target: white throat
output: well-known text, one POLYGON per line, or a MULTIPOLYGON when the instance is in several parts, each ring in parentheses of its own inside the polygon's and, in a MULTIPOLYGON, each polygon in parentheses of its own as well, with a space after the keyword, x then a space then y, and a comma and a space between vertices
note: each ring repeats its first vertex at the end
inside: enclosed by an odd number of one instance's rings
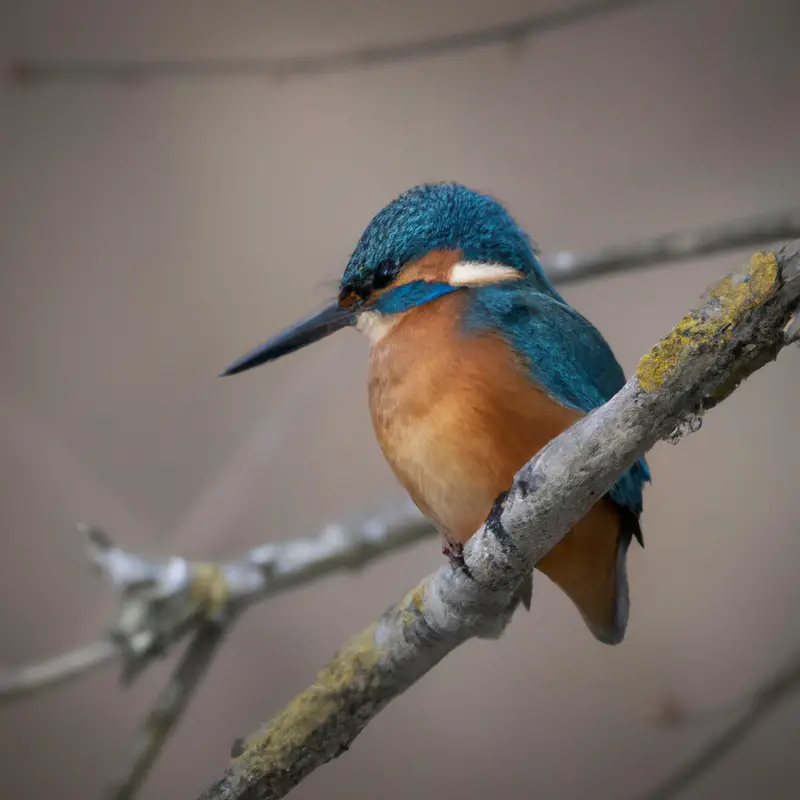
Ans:
POLYGON ((365 335, 371 345, 375 345, 383 339, 396 324, 397 319, 389 315, 384 315, 376 311, 364 311, 357 317, 356 327, 361 333, 365 335))

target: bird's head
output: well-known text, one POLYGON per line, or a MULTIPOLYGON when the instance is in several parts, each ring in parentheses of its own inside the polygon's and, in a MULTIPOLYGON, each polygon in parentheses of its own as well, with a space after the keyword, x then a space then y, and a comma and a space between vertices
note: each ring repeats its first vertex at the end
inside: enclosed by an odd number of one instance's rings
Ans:
POLYGON ((295 324, 229 366, 222 375, 236 374, 293 352, 342 328, 353 325, 363 330, 373 340, 379 338, 396 316, 457 290, 525 278, 533 281, 545 292, 554 292, 537 259, 535 248, 527 235, 496 199, 454 183, 438 183, 418 186, 406 191, 382 209, 369 223, 351 256, 342 276, 337 300, 319 312, 295 324))

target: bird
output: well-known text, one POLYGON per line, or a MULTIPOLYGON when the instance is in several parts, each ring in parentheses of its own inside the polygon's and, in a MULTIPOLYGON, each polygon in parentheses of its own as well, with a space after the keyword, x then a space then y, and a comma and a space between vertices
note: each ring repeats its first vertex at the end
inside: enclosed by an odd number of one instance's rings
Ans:
MULTIPOLYGON (((382 452, 397 479, 420 511, 442 535, 443 550, 454 566, 464 568, 463 546, 486 520, 498 498, 510 489, 516 472, 553 439, 617 393, 625 383, 625 375, 603 335, 556 291, 540 263, 538 247, 497 198, 453 181, 419 184, 396 196, 373 217, 359 239, 343 271, 336 300, 231 363, 220 375, 238 374, 294 352, 346 327, 355 327, 369 340, 368 402, 372 425, 382 452)), ((642 547, 643 486, 651 480, 645 458, 636 461, 534 568, 548 577, 570 599, 595 639, 610 646, 623 641, 629 619, 628 550, 634 537, 642 547)), ((518 602, 531 609, 533 569, 519 587, 518 602)))

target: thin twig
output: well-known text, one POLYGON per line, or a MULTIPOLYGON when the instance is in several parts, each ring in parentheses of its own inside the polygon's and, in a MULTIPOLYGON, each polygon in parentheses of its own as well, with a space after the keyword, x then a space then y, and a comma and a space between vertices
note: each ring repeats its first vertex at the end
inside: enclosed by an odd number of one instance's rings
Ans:
POLYGON ((129 759, 116 780, 111 783, 106 794, 109 800, 130 800, 136 795, 154 765, 177 723, 186 709, 191 698, 204 677, 229 628, 206 622, 199 629, 144 722, 134 744, 129 759))
POLYGON ((162 60, 89 60, 77 61, 38 59, 19 59, 9 64, 9 76, 18 85, 45 82, 111 82, 127 84, 163 78, 203 79, 212 78, 270 78, 278 80, 294 77, 330 74, 461 53, 482 47, 501 44, 516 44, 542 34, 588 20, 605 13, 643 5, 653 0, 600 0, 529 17, 513 22, 479 29, 396 44, 361 47, 330 54, 278 58, 260 57, 224 59, 211 58, 162 60))
POLYGON ((99 640, 90 645, 74 650, 42 663, 26 666, 0 675, 0 704, 6 704, 46 689, 50 689, 67 682, 76 677, 85 675, 114 660, 120 655, 119 648, 111 640, 99 640))
POLYGON ((747 268, 735 271, 709 289, 702 304, 691 312, 641 360, 635 374, 613 398, 554 439, 517 473, 508 494, 499 498, 488 518, 464 548, 464 570, 444 566, 417 586, 373 624, 351 639, 320 672, 315 683, 291 701, 266 727, 252 735, 222 777, 202 795, 203 800, 274 800, 284 796, 317 768, 346 751, 370 720, 462 643, 471 638, 495 638, 501 635, 520 602, 520 588, 534 567, 637 459, 658 442, 697 431, 702 413, 727 398, 744 379, 776 357, 786 343, 784 329, 800 303, 800 239, 775 253, 754 255, 747 268))
POLYGON ((567 251, 560 252, 544 260, 543 266, 554 283, 565 284, 638 268, 659 266, 667 263, 698 258, 741 248, 754 248, 800 237, 800 207, 764 215, 753 216, 706 227, 692 231, 677 232, 622 246, 606 248, 596 253, 583 256, 567 251))
POLYGON ((784 701, 800 689, 800 660, 795 660, 771 680, 762 685, 753 696, 746 711, 679 769, 662 783, 645 795, 644 800, 670 800, 703 776, 749 736, 753 733, 759 724, 784 701))

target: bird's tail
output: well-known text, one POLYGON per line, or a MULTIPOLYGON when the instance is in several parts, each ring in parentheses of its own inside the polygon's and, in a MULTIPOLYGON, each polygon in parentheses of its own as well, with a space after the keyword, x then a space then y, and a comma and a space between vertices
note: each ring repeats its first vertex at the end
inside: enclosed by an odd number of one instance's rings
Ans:
POLYGON ((537 564, 537 569, 544 573, 568 595, 580 612, 588 628, 599 641, 612 645, 621 642, 625 634, 629 611, 629 598, 626 568, 627 552, 632 538, 642 541, 638 517, 605 497, 572 529, 550 553, 537 564))

